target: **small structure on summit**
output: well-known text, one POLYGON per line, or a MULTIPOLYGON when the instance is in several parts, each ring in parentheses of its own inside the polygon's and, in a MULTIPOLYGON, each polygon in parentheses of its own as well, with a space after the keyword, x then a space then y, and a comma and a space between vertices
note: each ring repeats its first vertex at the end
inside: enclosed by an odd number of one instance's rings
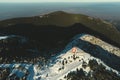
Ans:
POLYGON ((77 51, 77 47, 73 47, 72 49, 72 53, 74 53, 74 55, 77 51))

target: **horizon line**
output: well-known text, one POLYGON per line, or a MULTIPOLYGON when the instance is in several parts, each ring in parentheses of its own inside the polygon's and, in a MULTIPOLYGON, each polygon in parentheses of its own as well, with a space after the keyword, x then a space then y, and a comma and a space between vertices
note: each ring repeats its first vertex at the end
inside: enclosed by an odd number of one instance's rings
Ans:
POLYGON ((12 2, 5 2, 4 1, 0 2, 1 3, 115 3, 120 2, 120 1, 68 1, 70 2, 66 1, 50 1, 52 2, 42 1, 41 2, 35 1, 31 2, 30 0, 30 2, 26 1, 24 2, 20 1, 16 2, 18 1, 12 2))

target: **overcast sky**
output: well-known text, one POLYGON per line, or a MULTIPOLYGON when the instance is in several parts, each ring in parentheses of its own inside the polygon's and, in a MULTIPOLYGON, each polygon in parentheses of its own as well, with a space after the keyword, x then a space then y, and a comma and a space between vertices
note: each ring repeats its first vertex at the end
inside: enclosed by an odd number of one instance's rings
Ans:
POLYGON ((0 0, 0 2, 120 2, 120 0, 0 0))

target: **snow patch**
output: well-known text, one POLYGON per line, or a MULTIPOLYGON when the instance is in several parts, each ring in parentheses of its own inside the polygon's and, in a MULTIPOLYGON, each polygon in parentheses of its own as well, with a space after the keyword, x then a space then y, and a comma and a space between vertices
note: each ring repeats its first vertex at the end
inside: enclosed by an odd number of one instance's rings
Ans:
POLYGON ((0 36, 0 40, 2 40, 8 38, 8 36, 0 36))

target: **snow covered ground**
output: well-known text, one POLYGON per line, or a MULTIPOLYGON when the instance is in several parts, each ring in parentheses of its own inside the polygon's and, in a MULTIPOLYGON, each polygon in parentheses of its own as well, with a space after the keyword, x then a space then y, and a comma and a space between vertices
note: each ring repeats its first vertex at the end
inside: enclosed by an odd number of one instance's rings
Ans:
MULTIPOLYGON (((68 73, 72 71, 76 71, 76 69, 80 69, 82 68, 86 73, 86 74, 90 71, 91 71, 90 67, 83 68, 82 63, 83 65, 83 61, 84 62, 88 63, 89 61, 90 60, 95 59, 100 65, 100 63, 104 65, 105 66, 107 70, 111 70, 119 75, 120 75, 118 71, 108 66, 101 60, 92 56, 88 53, 77 47, 75 45, 79 43, 77 42, 79 39, 90 42, 93 44, 95 44, 108 51, 113 53, 114 54, 118 56, 120 55, 120 49, 109 44, 93 36, 85 34, 81 34, 74 37, 73 41, 69 43, 63 51, 58 54, 60 55, 55 56, 52 58, 51 59, 50 63, 45 66, 42 68, 38 65, 40 64, 33 64, 35 65, 29 64, 1 64, 0 67, 4 67, 5 68, 10 67, 12 70, 10 75, 8 76, 10 76, 15 73, 19 77, 23 77, 27 71, 28 69, 29 75, 27 76, 27 80, 60 80, 60 79, 64 80, 64 78, 68 73), (74 54, 72 51, 73 47, 76 47, 76 49, 77 50, 74 54), (18 69, 18 67, 23 67, 23 69, 18 69)), ((79 44, 82 45, 84 44, 79 44)))
POLYGON ((8 38, 8 36, 0 36, 0 40, 8 38))
POLYGON ((87 41, 91 43, 99 46, 111 53, 116 54, 114 55, 120 56, 120 48, 118 48, 105 42, 100 39, 90 35, 85 35, 79 38, 82 38, 80 39, 87 41))

